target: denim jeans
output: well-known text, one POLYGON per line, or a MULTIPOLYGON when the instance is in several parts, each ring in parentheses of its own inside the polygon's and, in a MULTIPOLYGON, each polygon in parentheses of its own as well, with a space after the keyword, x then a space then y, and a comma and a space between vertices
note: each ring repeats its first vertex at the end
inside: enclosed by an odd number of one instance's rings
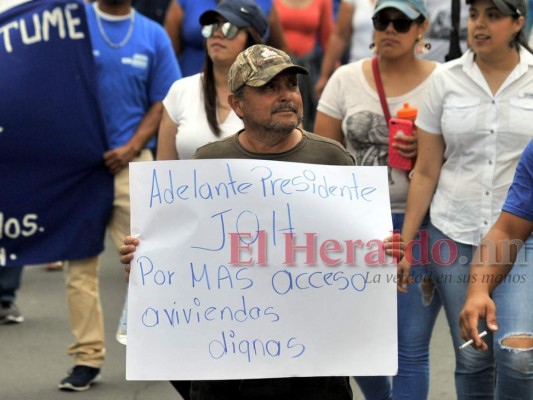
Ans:
POLYGON ((533 303, 533 237, 529 237, 518 256, 514 266, 507 278, 495 290, 492 296, 497 308, 497 320, 499 329, 494 335, 493 346, 496 365, 496 381, 495 398, 499 400, 509 400, 514 399, 529 400, 533 399, 533 348, 518 350, 502 345, 502 340, 515 334, 533 336, 533 313, 531 307, 533 303))
POLYGON ((10 266, 8 267, 0 267, 0 302, 13 302, 16 297, 16 292, 20 286, 23 268, 23 266, 10 266))
MULTIPOLYGON (((533 302, 533 240, 530 238, 519 254, 517 261, 510 275, 497 287, 492 296, 496 304, 499 329, 495 335, 490 334, 486 336, 486 341, 489 346, 489 351, 479 352, 470 347, 460 351, 458 348, 464 341, 460 336, 458 320, 465 300, 470 266, 476 247, 455 242, 430 224, 429 233, 430 249, 439 249, 433 253, 437 255, 431 266, 432 279, 436 285, 445 310, 452 337, 456 359, 455 379, 457 398, 461 400, 466 399, 515 399, 533 399, 533 349, 517 350, 502 347, 501 343, 502 339, 512 334, 533 335, 533 314, 530 307, 533 302), (495 370, 497 370, 496 389, 495 385, 495 370)), ((485 320, 480 320, 479 331, 487 330, 485 320)))
MULTIPOLYGON (((430 285, 429 289, 426 281, 429 274, 428 264, 425 265, 412 265, 411 272, 414 282, 410 285, 406 294, 398 293, 397 299, 398 319, 398 374, 392 378, 392 388, 390 378, 382 376, 376 377, 356 377, 355 379, 366 398, 370 400, 400 399, 411 400, 427 400, 429 389, 429 348, 432 331, 441 306, 440 299, 430 285)), ((413 248, 413 255, 416 260, 423 260, 428 258, 420 256, 427 251, 427 221, 421 227, 419 237, 420 245, 413 248)), ((392 214, 394 231, 400 231, 403 225, 404 214, 392 214)))

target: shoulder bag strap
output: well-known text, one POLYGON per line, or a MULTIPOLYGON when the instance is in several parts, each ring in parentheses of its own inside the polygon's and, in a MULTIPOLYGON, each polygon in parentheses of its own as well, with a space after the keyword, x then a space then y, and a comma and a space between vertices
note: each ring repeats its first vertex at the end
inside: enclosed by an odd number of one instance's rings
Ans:
POLYGON ((391 117, 384 91, 383 85, 380 74, 378 66, 378 58, 377 56, 372 59, 372 67, 374 78, 380 101, 386 121, 388 126, 389 121, 391 117))

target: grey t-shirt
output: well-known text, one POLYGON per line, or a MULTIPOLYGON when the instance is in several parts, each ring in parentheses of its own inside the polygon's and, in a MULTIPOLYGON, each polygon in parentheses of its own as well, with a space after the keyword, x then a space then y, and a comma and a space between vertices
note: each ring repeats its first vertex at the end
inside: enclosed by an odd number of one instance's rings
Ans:
POLYGON ((302 131, 303 135, 301 140, 293 149, 280 153, 254 153, 246 150, 239 142, 238 137, 242 131, 238 133, 220 141, 210 143, 198 148, 192 159, 257 159, 328 165, 356 165, 353 157, 337 142, 314 134, 306 131, 302 131))

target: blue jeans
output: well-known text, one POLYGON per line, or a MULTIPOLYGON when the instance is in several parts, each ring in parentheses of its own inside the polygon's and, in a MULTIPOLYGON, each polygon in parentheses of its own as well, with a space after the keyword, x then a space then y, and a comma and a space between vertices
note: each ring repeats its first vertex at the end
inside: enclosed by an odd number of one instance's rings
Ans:
POLYGON ((530 307, 533 303, 533 237, 529 237, 519 255, 511 272, 503 283, 496 288, 492 296, 497 308, 497 318, 499 329, 494 335, 493 347, 496 366, 496 381, 495 398, 499 400, 524 399, 533 400, 533 348, 522 350, 511 349, 502 344, 502 340, 514 334, 533 335, 533 313, 530 307))
POLYGON ((10 266, 8 267, 0 267, 0 302, 13 302, 16 296, 16 292, 20 286, 23 268, 23 266, 10 266))
MULTIPOLYGON (((461 400, 466 399, 508 399, 533 399, 533 349, 519 350, 506 348, 501 344, 502 339, 513 334, 533 335, 533 314, 530 307, 533 302, 533 239, 529 239, 519 254, 517 261, 510 275, 497 287, 492 296, 496 304, 499 329, 496 334, 485 337, 490 349, 485 352, 479 352, 469 347, 463 350, 457 350, 464 341, 460 336, 458 320, 465 300, 470 266, 476 247, 455 242, 430 224, 429 233, 430 249, 438 249, 438 256, 431 265, 431 275, 443 303, 452 336, 456 360, 455 379, 457 398, 461 400), (495 368, 497 372, 496 389, 494 386, 495 368)), ((480 331, 487 329, 483 319, 478 326, 480 331)))
MULTIPOLYGON (((410 400, 427 399, 429 388, 429 348, 432 331, 441 306, 440 298, 427 283, 429 272, 427 265, 412 265, 411 272, 414 282, 410 285, 406 294, 399 293, 397 298, 398 320, 398 374, 392 378, 392 388, 390 378, 382 376, 376 377, 355 377, 356 381, 367 399, 371 400, 392 399, 403 399, 410 400)), ((413 247, 413 255, 415 259, 424 261, 425 256, 421 257, 427 248, 427 222, 423 223, 419 234, 420 246, 413 247)), ((394 231, 400 231, 403 225, 404 214, 392 214, 394 231)))

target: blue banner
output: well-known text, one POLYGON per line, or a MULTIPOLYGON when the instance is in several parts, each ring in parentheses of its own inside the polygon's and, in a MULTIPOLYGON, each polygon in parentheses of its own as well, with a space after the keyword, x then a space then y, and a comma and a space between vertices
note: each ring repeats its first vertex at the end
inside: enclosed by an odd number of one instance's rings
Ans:
POLYGON ((96 255, 102 251, 106 225, 110 215, 113 197, 113 177, 107 170, 103 162, 103 154, 108 147, 101 112, 98 102, 95 70, 83 3, 77 0, 7 0, 0 3, 0 265, 21 265, 84 258, 96 255))

